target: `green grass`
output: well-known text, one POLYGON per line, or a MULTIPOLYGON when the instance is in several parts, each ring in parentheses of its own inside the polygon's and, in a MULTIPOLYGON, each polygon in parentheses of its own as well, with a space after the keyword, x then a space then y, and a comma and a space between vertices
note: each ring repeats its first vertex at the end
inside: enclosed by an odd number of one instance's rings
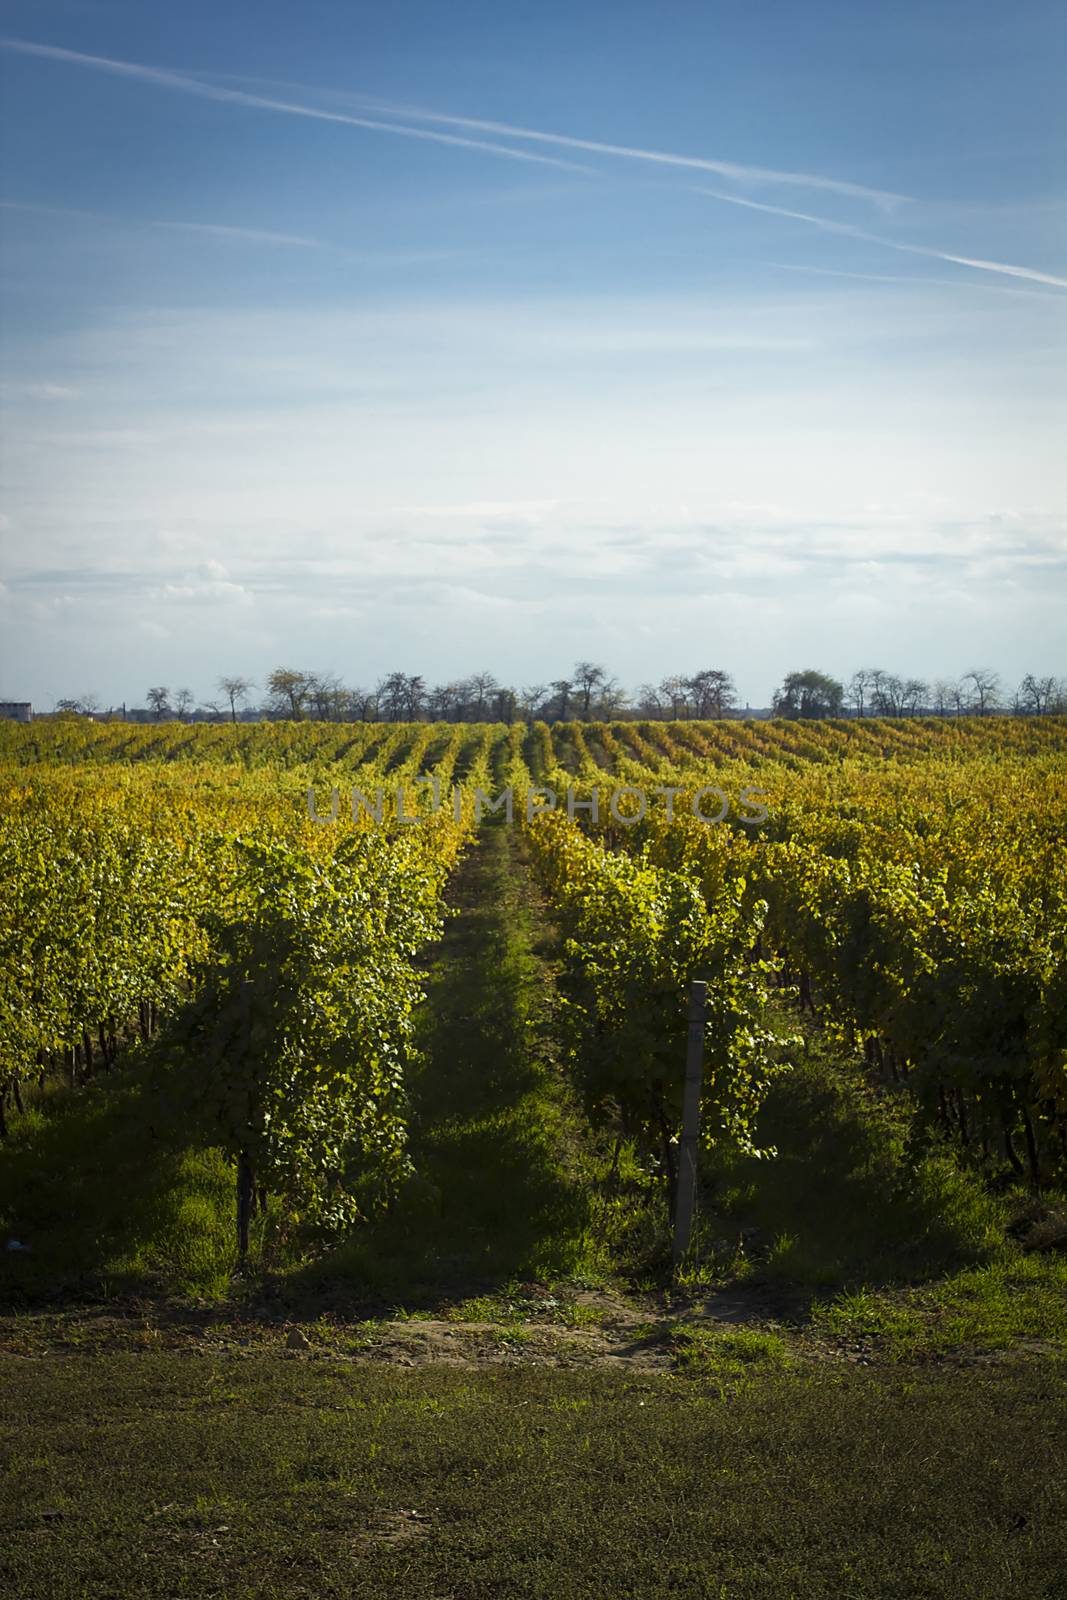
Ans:
POLYGON ((943 1371, 785 1370, 747 1343, 733 1352, 750 1379, 722 1394, 719 1382, 687 1377, 629 1380, 602 1374, 521 1369, 405 1371, 305 1357, 56 1356, 47 1361, 0 1358, 0 1448, 7 1469, 0 1492, 0 1589, 14 1600, 74 1600, 87 1595, 200 1600, 388 1600, 604 1599, 714 1596, 734 1600, 1021 1600, 1062 1595, 1067 1561, 1067 1494, 1062 1471, 1067 1385, 1063 1367, 1023 1365, 973 1373, 964 1384, 943 1371))
POLYGON ((602 1235, 598 1236, 589 1176, 594 1159, 578 1108, 552 1055, 551 1008, 554 996, 546 962, 536 948, 544 932, 519 837, 498 823, 489 823, 462 868, 452 891, 461 914, 450 922, 427 979, 428 998, 420 1017, 424 1065, 412 1076, 412 1157, 419 1175, 390 1218, 364 1228, 293 1281, 286 1292, 376 1297, 381 1303, 415 1309, 499 1293, 517 1281, 602 1276, 608 1263, 602 1235))
POLYGON ((776 1333, 742 1328, 714 1328, 702 1325, 679 1324, 673 1331, 674 1354, 677 1368, 688 1373, 735 1383, 748 1377, 758 1369, 788 1365, 789 1351, 785 1340, 776 1333))
POLYGON ((17 1119, 0 1154, 0 1240, 13 1238, 29 1248, 24 1252, 0 1252, 0 1295, 15 1303, 45 1298, 161 1292, 218 1297, 228 1289, 234 1263, 233 1173, 219 1150, 196 1150, 183 1143, 181 1131, 160 1115, 149 1063, 137 1054, 113 1080, 99 1079, 74 1096, 62 1091, 47 1094, 25 1117, 17 1119))
POLYGON ((870 1289, 847 1292, 813 1306, 812 1331, 846 1341, 864 1341, 898 1359, 957 1351, 994 1352, 1020 1345, 1043 1346, 1067 1356, 1067 1259, 1006 1252, 1001 1259, 895 1295, 870 1289))
POLYGON ((603 1322, 604 1312, 592 1305, 578 1301, 568 1292, 553 1293, 535 1286, 514 1283, 496 1293, 471 1297, 448 1308, 448 1319, 460 1322, 494 1322, 506 1324, 534 1321, 574 1328, 591 1327, 603 1322))
POLYGON ((775 1081, 761 1116, 760 1137, 779 1149, 775 1159, 758 1161, 718 1151, 709 1164, 708 1198, 722 1232, 735 1237, 742 1227, 759 1241, 759 1269, 764 1276, 811 1287, 910 1282, 988 1260, 1003 1243, 1007 1210, 978 1173, 966 1170, 950 1152, 929 1143, 906 1099, 873 1089, 863 1069, 845 1050, 809 1032, 792 1073, 775 1081))
POLYGON ((915 1110, 903 1096, 873 1086, 864 1069, 847 1051, 811 1033, 791 1075, 775 1083, 765 1109, 760 1135, 779 1147, 777 1159, 757 1162, 717 1152, 706 1170, 707 1211, 679 1286, 691 1296, 726 1286, 740 1287, 773 1305, 779 1300, 801 1336, 896 1359, 1000 1351, 1016 1346, 1067 1352, 1067 1260, 1062 1252, 1064 1226, 1055 1195, 1040 1204, 1019 1189, 995 1194, 984 1177, 921 1129, 915 1110), (1026 1236, 1029 1252, 1011 1236, 1012 1230, 1026 1236))

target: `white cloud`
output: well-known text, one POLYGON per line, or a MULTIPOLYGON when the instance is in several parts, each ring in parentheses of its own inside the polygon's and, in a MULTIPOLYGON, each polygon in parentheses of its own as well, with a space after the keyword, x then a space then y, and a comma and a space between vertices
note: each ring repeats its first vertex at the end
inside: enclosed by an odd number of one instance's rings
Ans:
POLYGON ((242 584, 212 578, 204 580, 192 577, 183 580, 172 581, 146 586, 144 596, 149 603, 209 606, 231 605, 250 606, 254 603, 254 597, 250 590, 242 584))
POLYGON ((212 312, 172 310, 107 318, 82 333, 58 335, 12 381, 36 381, 41 370, 76 379, 82 394, 43 416, 11 408, 4 444, 21 469, 6 501, 20 538, 5 540, 7 651, 26 663, 27 694, 67 692, 52 663, 69 663, 69 681, 133 702, 148 682, 210 681, 238 669, 259 681, 282 656, 364 681, 394 663, 443 678, 485 662, 501 675, 542 676, 582 654, 604 656, 629 684, 713 654, 736 669, 753 703, 762 703, 778 673, 831 638, 841 658, 906 657, 920 673, 961 669, 973 627, 1008 583, 1014 598, 987 639, 1002 669, 1064 671, 1054 652, 1067 567, 1063 394, 1046 306, 1024 299, 947 298, 936 285, 902 298, 892 284, 806 293, 704 289, 700 294, 425 303, 212 312), (813 350, 684 349, 685 330, 817 340, 813 350), (647 339, 618 355, 612 336, 635 329, 661 332, 668 358, 647 339))
POLYGON ((79 394, 78 389, 66 384, 41 381, 31 381, 22 383, 3 382, 0 386, 0 399, 9 402, 17 403, 21 401, 66 401, 76 399, 79 394))
POLYGON ((553 499, 512 501, 472 501, 455 504, 399 506, 392 508, 393 514, 403 517, 474 520, 480 521, 519 520, 534 524, 542 520, 546 514, 556 509, 558 502, 553 499))

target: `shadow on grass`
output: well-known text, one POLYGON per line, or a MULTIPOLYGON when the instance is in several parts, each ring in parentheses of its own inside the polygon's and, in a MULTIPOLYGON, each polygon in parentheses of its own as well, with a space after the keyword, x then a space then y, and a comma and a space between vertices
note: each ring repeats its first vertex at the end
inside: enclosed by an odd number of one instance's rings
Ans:
POLYGON ((232 1174, 220 1151, 189 1149, 173 1125, 165 1126, 148 1061, 133 1059, 112 1079, 98 1079, 73 1096, 57 1086, 15 1123, 0 1156, 0 1300, 8 1306, 45 1299, 157 1292, 208 1294, 221 1292, 233 1267, 232 1174), (8 1249, 12 1239, 25 1249, 8 1249))
POLYGON ((419 1024, 423 1063, 412 1075, 411 1148, 416 1174, 389 1213, 322 1253, 322 1241, 301 1241, 286 1228, 274 1201, 266 1219, 257 1219, 253 1258, 265 1262, 262 1273, 234 1282, 233 1173, 220 1149, 208 1149, 187 1129, 166 1091, 166 1071, 134 1051, 116 1072, 74 1094, 52 1084, 0 1147, 0 1302, 10 1306, 49 1300, 180 1296, 266 1298, 308 1313, 337 1308, 429 1307, 484 1292, 519 1278, 559 1277, 580 1269, 590 1256, 588 1192, 568 1169, 569 1110, 561 1080, 539 1049, 545 964, 533 955, 531 892, 526 868, 514 861, 516 843, 500 824, 487 826, 453 881, 450 896, 455 913, 433 958, 419 1024), (6 1250, 9 1238, 28 1249, 6 1250))
POLYGON ((981 1178, 920 1134, 912 1111, 903 1100, 874 1092, 857 1063, 832 1045, 811 1037, 793 1073, 775 1083, 761 1115, 760 1139, 778 1148, 778 1156, 765 1162, 722 1154, 709 1163, 708 1188, 711 1213, 703 1231, 707 1245, 716 1227, 742 1241, 737 1264, 755 1285, 796 1285, 799 1291, 862 1285, 875 1287, 916 1282, 989 1259, 1004 1243, 1004 1209, 981 1178))
POLYGON ((355 1233, 346 1243, 289 1280, 285 1295, 308 1293, 338 1301, 365 1300, 425 1310, 521 1278, 548 1278, 579 1270, 588 1255, 588 1200, 584 1189, 567 1171, 560 1084, 538 1055, 536 1010, 541 968, 531 955, 523 872, 512 870, 513 841, 501 824, 488 824, 455 878, 450 897, 455 910, 430 971, 420 1025, 424 1064, 412 1079, 412 1155, 417 1174, 389 1216, 355 1233))

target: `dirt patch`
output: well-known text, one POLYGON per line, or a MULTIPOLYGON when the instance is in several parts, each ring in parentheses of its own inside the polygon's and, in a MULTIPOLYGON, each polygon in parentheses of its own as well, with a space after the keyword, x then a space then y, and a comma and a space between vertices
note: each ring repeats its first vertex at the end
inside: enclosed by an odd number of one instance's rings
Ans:
POLYGON ((375 1513, 368 1528, 357 1540, 357 1545, 396 1548, 403 1548, 428 1536, 432 1530, 429 1516, 416 1510, 395 1510, 381 1509, 375 1513))
POLYGON ((622 1365, 662 1371, 671 1367, 666 1324, 635 1339, 632 1328, 566 1328, 553 1323, 479 1323, 422 1319, 378 1324, 363 1353, 366 1358, 406 1366, 440 1363, 453 1366, 516 1365, 563 1366, 622 1365))
POLYGON ((808 1291, 783 1285, 739 1283, 683 1302, 676 1294, 672 1299, 672 1307, 679 1319, 732 1325, 767 1326, 801 1326, 809 1320, 812 1296, 808 1291))
POLYGON ((589 1326, 569 1326, 557 1320, 518 1319, 483 1321, 430 1318, 377 1319, 363 1322, 217 1321, 172 1317, 156 1322, 143 1315, 72 1314, 0 1319, 0 1352, 41 1359, 59 1351, 94 1353, 127 1350, 170 1350, 235 1357, 271 1353, 286 1361, 332 1360, 381 1362, 406 1367, 434 1364, 471 1368, 493 1365, 583 1366, 602 1364, 651 1369, 669 1369, 669 1319, 653 1318, 609 1296, 591 1295, 584 1302, 599 1320, 589 1326))

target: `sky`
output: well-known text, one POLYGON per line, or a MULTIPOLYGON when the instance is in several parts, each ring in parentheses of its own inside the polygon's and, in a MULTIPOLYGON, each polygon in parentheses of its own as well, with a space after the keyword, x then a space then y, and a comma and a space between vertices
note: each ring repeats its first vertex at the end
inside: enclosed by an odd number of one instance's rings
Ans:
POLYGON ((242 0, 0 0, 0 698, 142 704, 149 685, 186 686, 209 702, 223 673, 264 681, 276 665, 333 673, 361 686, 397 669, 442 682, 482 668, 515 685, 548 682, 581 657, 604 661, 626 686, 711 666, 732 671, 745 704, 765 705, 786 671, 812 666, 844 678, 861 665, 932 679, 992 666, 1013 686, 1026 673, 1067 675, 1067 14, 1059 1, 903 0, 882 7, 841 0, 477 3, 242 0))

